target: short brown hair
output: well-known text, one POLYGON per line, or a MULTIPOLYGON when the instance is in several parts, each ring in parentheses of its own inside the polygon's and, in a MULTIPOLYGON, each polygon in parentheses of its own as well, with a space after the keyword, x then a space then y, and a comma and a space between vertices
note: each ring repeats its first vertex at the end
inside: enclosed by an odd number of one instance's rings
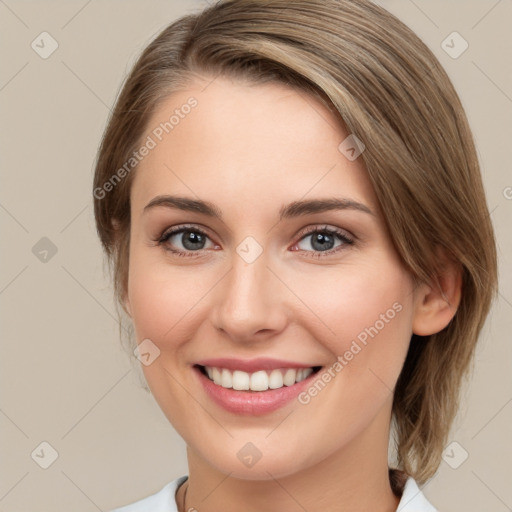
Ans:
POLYGON ((214 77, 220 74, 259 83, 271 81, 283 82, 321 100, 366 147, 362 157, 379 202, 394 245, 404 264, 418 282, 435 282, 440 270, 435 248, 442 248, 460 267, 462 274, 462 298, 454 318, 443 331, 424 338, 413 334, 406 360, 394 391, 393 414, 399 467, 421 483, 435 474, 458 406, 461 385, 470 367, 476 342, 497 290, 497 270, 495 242, 472 135, 459 96, 435 56, 411 30, 389 12, 367 0, 227 0, 216 3, 197 14, 184 16, 163 30, 142 53, 125 82, 112 113, 98 153, 94 179, 94 207, 97 230, 113 272, 116 297, 121 306, 127 291, 130 227, 130 188, 136 168, 106 193, 103 187, 139 146, 152 112, 170 93, 185 88, 195 74, 214 77))

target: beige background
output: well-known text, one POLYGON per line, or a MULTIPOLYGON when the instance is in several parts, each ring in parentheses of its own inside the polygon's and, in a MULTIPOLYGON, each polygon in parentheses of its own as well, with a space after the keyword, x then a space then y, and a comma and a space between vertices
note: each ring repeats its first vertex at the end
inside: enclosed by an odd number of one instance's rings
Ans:
MULTIPOLYGON (((159 30, 179 16, 206 6, 206 1, 156 0, 151 2, 113 0, 33 1, 0 0, 0 31, 2 62, 0 78, 1 132, 1 162, 0 217, 3 246, 0 269, 1 345, 0 366, 0 512, 107 510, 155 492, 167 482, 187 472, 184 442, 173 430, 149 394, 142 389, 138 371, 120 345, 110 284, 92 219, 92 170, 96 149, 109 112, 123 77, 139 52, 159 30), (30 45, 45 30, 59 43, 56 51, 44 60, 30 45), (51 448, 39 444, 45 440, 59 455, 47 470, 39 465, 50 462, 51 448)), ((511 465, 512 381, 511 375, 512 261, 512 176, 510 163, 512 104, 512 0, 379 0, 407 24, 431 47, 451 76, 465 106, 476 137, 492 217, 499 240, 501 291, 487 322, 478 351, 474 377, 464 394, 464 402, 450 440, 459 443, 449 448, 436 476, 423 488, 426 495, 442 512, 512 511, 511 465), (469 43, 469 48, 455 60, 441 48, 441 42, 455 30, 469 43)))

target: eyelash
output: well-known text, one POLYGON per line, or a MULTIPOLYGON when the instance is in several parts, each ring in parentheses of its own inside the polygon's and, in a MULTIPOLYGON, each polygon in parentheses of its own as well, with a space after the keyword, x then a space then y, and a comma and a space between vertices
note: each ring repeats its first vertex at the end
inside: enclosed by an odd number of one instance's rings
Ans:
MULTIPOLYGON (((296 250, 314 254, 307 257, 320 258, 327 257, 342 250, 346 247, 354 244, 355 240, 347 235, 347 233, 338 229, 334 229, 327 226, 320 227, 314 226, 301 233, 297 243, 307 236, 316 233, 321 233, 336 236, 344 243, 336 248, 323 251, 306 251, 299 249, 296 250)), ((165 242, 173 235, 185 232, 193 232, 198 233, 208 238, 210 238, 206 232, 194 225, 182 225, 170 229, 161 234, 156 241, 158 245, 164 246, 165 242)), ((172 249, 168 247, 164 247, 164 249, 179 257, 199 257, 205 249, 194 251, 184 251, 172 249)))

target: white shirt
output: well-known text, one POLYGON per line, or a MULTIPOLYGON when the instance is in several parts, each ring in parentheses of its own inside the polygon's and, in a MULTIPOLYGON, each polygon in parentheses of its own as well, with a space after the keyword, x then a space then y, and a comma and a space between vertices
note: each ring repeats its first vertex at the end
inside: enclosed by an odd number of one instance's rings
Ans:
MULTIPOLYGON (((159 492, 148 497, 123 507, 115 509, 109 512, 178 512, 175 494, 179 486, 188 479, 188 475, 178 478, 164 486, 159 492)), ((396 512, 439 512, 427 500, 413 478, 409 477, 406 482, 400 502, 396 512)))

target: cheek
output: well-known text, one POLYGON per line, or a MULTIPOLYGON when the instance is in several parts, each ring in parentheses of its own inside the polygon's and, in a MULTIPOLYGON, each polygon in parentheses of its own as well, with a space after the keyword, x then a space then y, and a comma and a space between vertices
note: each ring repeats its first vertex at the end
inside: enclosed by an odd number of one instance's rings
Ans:
MULTIPOLYGON (((332 355, 332 362, 299 398, 299 402, 305 405, 304 414, 322 419, 324 426, 322 432, 336 439, 340 446, 368 426, 385 405, 391 407, 392 395, 409 346, 413 312, 412 281, 400 266, 381 261, 378 267, 341 268, 329 276, 306 279, 300 278, 301 296, 308 298, 307 305, 316 315, 309 314, 308 330, 332 355)), ((333 447, 328 443, 324 447, 326 453, 333 447)))
POLYGON ((412 281, 402 267, 389 259, 374 265, 347 266, 321 274, 302 275, 300 280, 295 279, 297 296, 303 297, 308 307, 308 330, 333 354, 333 362, 338 359, 343 367, 344 379, 352 375, 350 385, 366 379, 374 380, 380 377, 387 387, 392 388, 402 366, 408 347, 412 331, 412 281))
POLYGON ((378 321, 378 327, 381 326, 380 316, 384 315, 385 319, 393 320, 398 317, 397 310, 405 308, 411 301, 412 297, 410 293, 411 285, 410 280, 402 269, 391 265, 381 266, 371 268, 362 266, 357 268, 353 266, 342 267, 324 272, 302 274, 300 279, 295 279, 294 292, 304 301, 323 328, 323 338, 329 339, 328 333, 341 341, 347 338, 352 339, 378 321))
POLYGON ((189 267, 172 267, 152 258, 139 256, 135 254, 130 263, 128 291, 133 323, 138 341, 148 338, 158 345, 162 352, 171 348, 175 350, 178 344, 183 342, 191 336, 191 330, 195 324, 194 320, 200 310, 203 297, 214 285, 218 278, 210 273, 189 267))

